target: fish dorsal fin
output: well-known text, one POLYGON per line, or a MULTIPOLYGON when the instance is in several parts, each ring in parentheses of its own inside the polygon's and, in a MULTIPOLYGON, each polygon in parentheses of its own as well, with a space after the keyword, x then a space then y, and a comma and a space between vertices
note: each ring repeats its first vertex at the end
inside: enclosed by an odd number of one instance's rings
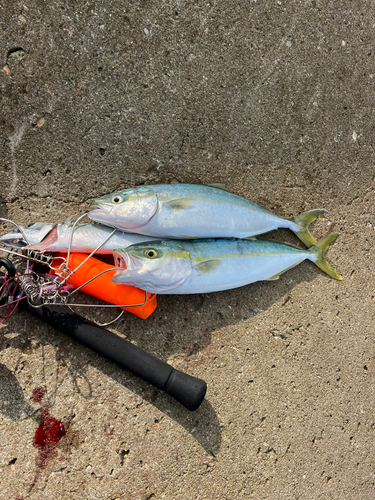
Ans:
POLYGON ((208 187, 212 187, 218 189, 229 192, 231 192, 230 189, 227 188, 225 184, 221 183, 210 183, 212 184, 207 184, 208 187))
POLYGON ((204 274, 212 271, 218 267, 222 261, 214 259, 213 260, 209 260, 201 262, 193 266, 193 268, 201 274, 204 274))
POLYGON ((187 198, 180 198, 178 199, 174 199, 168 202, 166 202, 166 205, 170 207, 173 211, 173 212, 177 212, 181 210, 185 209, 193 203, 193 199, 187 198))

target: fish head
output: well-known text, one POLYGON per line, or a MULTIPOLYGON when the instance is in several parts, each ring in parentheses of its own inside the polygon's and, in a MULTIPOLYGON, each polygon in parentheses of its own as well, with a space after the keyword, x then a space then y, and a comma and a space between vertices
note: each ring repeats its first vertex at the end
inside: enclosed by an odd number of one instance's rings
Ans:
POLYGON ((163 291, 175 288, 184 282, 191 270, 192 266, 190 254, 183 246, 176 242, 172 241, 154 241, 150 242, 132 245, 124 249, 120 249, 113 252, 116 267, 126 268, 126 270, 118 272, 112 279, 113 282, 119 284, 129 284, 150 292, 159 293, 163 291))
POLYGON ((0 243, 8 247, 17 248, 18 249, 31 246, 36 245, 43 241, 44 239, 56 225, 53 223, 36 222, 38 223, 32 223, 26 226, 20 226, 24 234, 16 228, 12 231, 11 231, 0 237, 0 243))
POLYGON ((140 227, 144 225, 154 216, 158 209, 158 200, 156 191, 146 186, 141 186, 134 188, 130 188, 107 195, 95 201, 92 206, 88 216, 95 221, 112 226, 125 229, 140 227))

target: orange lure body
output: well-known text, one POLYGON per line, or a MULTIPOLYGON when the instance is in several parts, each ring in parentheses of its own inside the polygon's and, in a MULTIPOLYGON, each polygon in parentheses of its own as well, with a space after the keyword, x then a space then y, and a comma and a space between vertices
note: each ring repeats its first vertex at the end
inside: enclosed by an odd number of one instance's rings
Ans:
MULTIPOLYGON (((99 299, 114 305, 141 304, 145 301, 145 292, 133 286, 115 284, 111 280, 115 272, 108 271, 81 288, 82 291, 99 299)), ((87 254, 79 253, 71 253, 69 257, 68 268, 74 272, 66 282, 77 288, 104 271, 116 267, 105 263, 91 256, 78 270, 77 267, 87 258, 87 254)), ((143 319, 148 318, 157 307, 156 294, 147 293, 147 302, 144 305, 132 307, 123 307, 121 308, 143 319)), ((60 257, 66 258, 67 254, 58 253, 52 264, 56 272, 61 263, 60 257)))

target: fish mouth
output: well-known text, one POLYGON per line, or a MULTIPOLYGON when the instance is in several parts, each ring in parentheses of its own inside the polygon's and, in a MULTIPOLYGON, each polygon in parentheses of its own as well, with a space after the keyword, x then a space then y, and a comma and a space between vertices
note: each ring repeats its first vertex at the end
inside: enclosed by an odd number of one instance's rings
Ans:
POLYGON ((125 275, 127 276, 125 269, 124 271, 120 271, 115 274, 111 280, 113 283, 118 284, 126 284, 126 281, 123 281, 121 278, 125 275))
POLYGON ((118 268, 127 269, 127 261, 126 257, 121 254, 117 252, 113 252, 114 260, 115 267, 118 268))
POLYGON ((108 203, 98 203, 96 202, 91 205, 90 210, 88 214, 89 217, 93 218, 92 216, 110 215, 112 208, 108 203))
POLYGON ((0 237, 0 243, 8 247, 19 249, 23 248, 28 245, 21 233, 10 233, 0 237))
POLYGON ((107 203, 96 203, 95 201, 95 203, 91 205, 90 210, 87 215, 88 215, 88 217, 97 222, 107 224, 112 210, 112 206, 107 203))
POLYGON ((125 252, 115 251, 113 252, 115 263, 115 267, 118 268, 126 269, 128 271, 138 271, 140 267, 137 264, 138 259, 125 252))
POLYGON ((115 268, 120 268, 124 270, 122 271, 118 270, 112 279, 112 282, 120 284, 124 284, 124 281, 120 278, 125 276, 129 279, 133 279, 139 276, 140 269, 142 268, 142 265, 139 265, 139 260, 135 257, 125 252, 119 251, 114 251, 113 253, 115 265, 115 268))

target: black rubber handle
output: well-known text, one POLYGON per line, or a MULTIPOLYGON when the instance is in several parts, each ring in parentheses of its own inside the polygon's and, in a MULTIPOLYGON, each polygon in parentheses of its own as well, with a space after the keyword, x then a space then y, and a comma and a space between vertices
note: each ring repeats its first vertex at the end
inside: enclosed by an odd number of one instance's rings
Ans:
POLYGON ((171 366, 115 334, 72 312, 68 308, 61 306, 46 306, 35 308, 28 304, 26 300, 21 300, 20 305, 23 309, 54 327, 58 330, 110 360, 160 389, 168 393, 190 411, 196 410, 202 402, 206 393, 207 385, 205 381, 187 374, 175 369, 171 366))
MULTIPOLYGON (((0 258, 0 268, 4 267, 8 273, 9 277, 12 278, 15 276, 16 272, 16 270, 14 266, 10 260, 5 258, 0 258)), ((3 274, 0 276, 2 277, 5 275, 3 274)))
MULTIPOLYGON (((5 258, 0 258, 0 269, 4 267, 7 272, 8 278, 13 279, 16 273, 16 269, 10 260, 5 258)), ((12 294, 17 284, 13 281, 9 286, 7 290, 2 289, 0 295, 0 306, 5 305, 8 299, 9 293, 9 290, 12 294)), ((4 283, 5 272, 0 272, 0 288, 4 283)))

